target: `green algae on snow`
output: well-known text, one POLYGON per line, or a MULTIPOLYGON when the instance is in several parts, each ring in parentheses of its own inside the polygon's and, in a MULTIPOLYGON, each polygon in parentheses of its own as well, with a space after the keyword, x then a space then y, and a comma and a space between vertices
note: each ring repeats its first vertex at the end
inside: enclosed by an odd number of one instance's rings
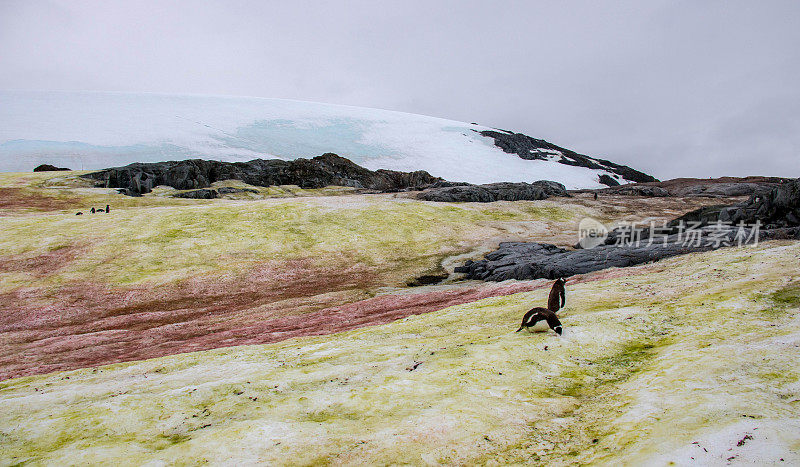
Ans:
POLYGON ((630 270, 632 275, 568 285, 568 305, 563 314, 566 335, 515 333, 520 315, 532 305, 546 300, 546 289, 486 299, 382 325, 328 336, 300 338, 269 345, 236 347, 0 382, 0 435, 3 463, 166 463, 369 464, 462 464, 535 463, 554 465, 591 463, 626 464, 689 462, 695 440, 701 441, 711 464, 736 454, 741 459, 800 461, 797 436, 775 435, 768 448, 756 427, 769 434, 780 428, 796 434, 800 388, 796 385, 800 321, 796 312, 755 320, 756 314, 745 311, 773 307, 773 299, 757 295, 761 292, 784 294, 787 276, 797 275, 798 244, 769 243, 755 248, 722 250, 679 257, 630 270), (744 448, 728 443, 727 435, 743 437, 738 428, 745 418, 752 438, 744 448))
POLYGON ((800 307, 800 282, 793 282, 771 294, 770 298, 778 305, 787 308, 796 308, 800 307))
MULTIPOLYGON (((415 273, 437 268, 442 258, 472 250, 485 238, 500 235, 505 221, 499 220, 493 210, 394 199, 389 197, 361 195, 324 198, 243 201, 217 200, 192 204, 131 209, 114 207, 109 214, 76 216, 72 213, 22 217, 0 217, 0 225, 6 234, 0 241, 0 255, 28 254, 66 244, 82 244, 86 250, 67 270, 54 272, 63 280, 88 280, 119 284, 129 284, 143 281, 164 282, 210 273, 229 273, 246 269, 259 261, 309 259, 315 263, 328 262, 341 264, 337 254, 358 252, 352 261, 393 270, 398 265, 405 265, 406 279, 415 273)), ((513 221, 542 222, 540 215, 528 213, 531 207, 521 203, 519 208, 505 207, 513 221)), ((562 209, 546 206, 541 209, 562 209)), ((404 277, 396 281, 402 285, 404 277)))

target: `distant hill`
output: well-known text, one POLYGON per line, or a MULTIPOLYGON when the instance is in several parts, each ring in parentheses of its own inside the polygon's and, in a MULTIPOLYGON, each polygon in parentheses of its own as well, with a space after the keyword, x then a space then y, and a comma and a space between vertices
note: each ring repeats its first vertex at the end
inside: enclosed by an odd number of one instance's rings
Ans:
POLYGON ((371 170, 386 169, 410 172, 424 170, 437 177, 470 183, 556 181, 570 189, 595 188, 633 182, 655 181, 653 177, 610 161, 589 157, 529 136, 474 124, 400 112, 290 100, 230 97, 71 92, 0 92, 0 171, 29 171, 43 163, 80 169, 96 169, 133 163, 194 158, 241 161, 263 158, 295 159, 333 152, 371 170))

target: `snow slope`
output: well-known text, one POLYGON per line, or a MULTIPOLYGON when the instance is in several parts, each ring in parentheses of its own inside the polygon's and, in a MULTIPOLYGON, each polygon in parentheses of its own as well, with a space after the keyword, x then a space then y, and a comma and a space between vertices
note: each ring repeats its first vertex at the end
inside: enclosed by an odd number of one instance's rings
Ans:
POLYGON ((426 116, 383 110, 277 99, 229 97, 75 92, 0 92, 0 171, 29 171, 38 164, 47 163, 78 169, 96 169, 142 162, 196 158, 242 161, 257 158, 279 158, 288 160, 334 152, 372 170, 381 168, 407 171, 424 170, 449 180, 482 183, 505 181, 531 181, 544 179, 558 181, 570 188, 601 188, 598 177, 607 174, 624 183, 620 176, 608 171, 560 164, 558 150, 547 160, 524 160, 517 155, 503 152, 492 139, 478 134, 489 127, 426 116))

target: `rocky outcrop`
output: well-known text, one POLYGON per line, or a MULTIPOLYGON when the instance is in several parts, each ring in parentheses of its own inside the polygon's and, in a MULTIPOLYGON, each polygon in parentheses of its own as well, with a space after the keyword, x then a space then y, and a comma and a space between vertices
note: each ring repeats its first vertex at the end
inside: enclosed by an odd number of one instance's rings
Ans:
POLYGON ((545 199, 552 196, 569 196, 565 188, 562 184, 550 181, 538 181, 531 183, 513 183, 509 182, 480 185, 459 185, 430 188, 418 194, 417 198, 428 201, 449 202, 485 202, 504 201, 537 200, 545 199))
POLYGON ((68 168, 58 167, 48 164, 43 164, 38 166, 33 169, 33 172, 57 171, 69 171, 72 170, 68 168))
POLYGON ((225 187, 221 187, 216 190, 220 195, 230 194, 251 193, 258 194, 259 192, 258 190, 249 188, 225 187))
POLYGON ((610 193, 616 195, 651 197, 666 197, 670 196, 669 192, 663 188, 656 186, 652 186, 636 184, 632 184, 630 185, 623 185, 613 189, 601 191, 604 193, 610 193))
POLYGON ((200 189, 184 192, 178 193, 173 195, 173 197, 181 198, 198 199, 213 199, 217 198, 219 193, 213 189, 200 189))
POLYGON ((722 197, 727 197, 750 196, 756 193, 763 192, 767 192, 773 187, 760 184, 743 182, 745 183, 729 183, 701 184, 673 190, 673 196, 684 197, 707 197, 711 198, 722 197))
POLYGON ((722 198, 748 196, 768 193, 782 184, 792 181, 792 179, 773 177, 723 177, 715 179, 679 178, 658 182, 636 183, 595 190, 576 190, 576 192, 596 192, 602 194, 652 197, 672 196, 677 197, 693 197, 722 198))
POLYGON ((606 174, 601 174, 599 177, 599 183, 612 187, 621 185, 620 184, 617 180, 610 176, 606 174))
MULTIPOLYGON (((669 257, 693 252, 706 251, 730 245, 737 244, 737 229, 728 229, 721 232, 708 228, 701 234, 701 239, 714 238, 714 241, 701 241, 696 245, 692 242, 686 242, 686 236, 673 235, 666 237, 666 243, 658 242, 648 245, 646 241, 639 244, 632 243, 620 245, 604 245, 589 249, 567 250, 550 244, 531 242, 502 242, 497 250, 486 255, 484 259, 479 261, 469 261, 463 266, 455 268, 455 272, 465 273, 467 278, 491 281, 501 281, 510 279, 525 280, 544 278, 552 279, 586 273, 613 267, 627 267, 655 261, 669 257)), ((751 243, 755 240, 747 237, 753 232, 748 229, 742 231, 743 241, 751 243)))
POLYGON ((693 224, 704 225, 715 223, 719 220, 719 214, 721 210, 727 207, 726 205, 715 205, 711 206, 705 206, 689 212, 667 223, 669 227, 676 227, 682 223, 685 225, 693 224))
POLYGON ((292 161, 255 159, 247 162, 225 162, 195 159, 191 160, 150 163, 135 163, 127 166, 107 169, 81 176, 97 181, 97 186, 120 189, 125 194, 138 195, 150 192, 155 186, 164 185, 181 190, 190 190, 206 188, 216 181, 235 179, 254 186, 294 185, 304 188, 322 188, 326 186, 345 186, 368 190, 387 192, 414 189, 424 189, 444 180, 422 171, 408 173, 384 170, 371 171, 335 154, 328 153, 309 159, 297 159, 292 161))
POLYGON ((611 231, 603 244, 594 248, 569 250, 542 243, 512 242, 501 243, 498 249, 479 261, 469 261, 454 271, 466 274, 468 278, 493 281, 565 277, 613 267, 625 267, 659 260, 667 257, 772 239, 800 239, 800 178, 780 185, 765 195, 754 195, 746 202, 731 206, 712 206, 693 211, 672 221, 666 226, 652 233, 647 229, 628 228, 611 231), (755 229, 756 222, 760 222, 761 227, 755 229))
POLYGON ((715 206, 703 208, 690 212, 673 221, 670 225, 677 225, 680 221, 689 222, 698 222, 702 225, 707 225, 719 222, 731 224, 737 224, 741 222, 752 224, 758 221, 767 229, 794 227, 800 226, 800 178, 781 184, 767 193, 761 192, 752 196, 745 202, 729 206, 715 206))
MULTIPOLYGON (((628 182, 657 182, 656 178, 623 165, 617 164, 606 160, 589 157, 555 145, 544 140, 533 138, 529 136, 504 130, 488 130, 479 132, 482 136, 494 138, 496 147, 497 146, 507 153, 515 154, 525 160, 553 160, 562 164, 583 167, 600 170, 619 175, 628 182)), ((608 175, 603 174, 598 181, 609 186, 619 185, 619 181, 608 175)))

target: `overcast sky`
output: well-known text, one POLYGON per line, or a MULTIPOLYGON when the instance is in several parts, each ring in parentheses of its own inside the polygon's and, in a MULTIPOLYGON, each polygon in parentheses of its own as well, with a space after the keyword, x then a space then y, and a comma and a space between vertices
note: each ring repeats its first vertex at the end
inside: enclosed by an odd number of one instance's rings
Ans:
POLYGON ((287 98, 382 108, 431 115, 519 131, 589 155, 604 157, 662 177, 760 174, 800 177, 800 1, 518 1, 222 1, 66 1, 0 0, 0 89, 84 90, 216 94, 287 98))

